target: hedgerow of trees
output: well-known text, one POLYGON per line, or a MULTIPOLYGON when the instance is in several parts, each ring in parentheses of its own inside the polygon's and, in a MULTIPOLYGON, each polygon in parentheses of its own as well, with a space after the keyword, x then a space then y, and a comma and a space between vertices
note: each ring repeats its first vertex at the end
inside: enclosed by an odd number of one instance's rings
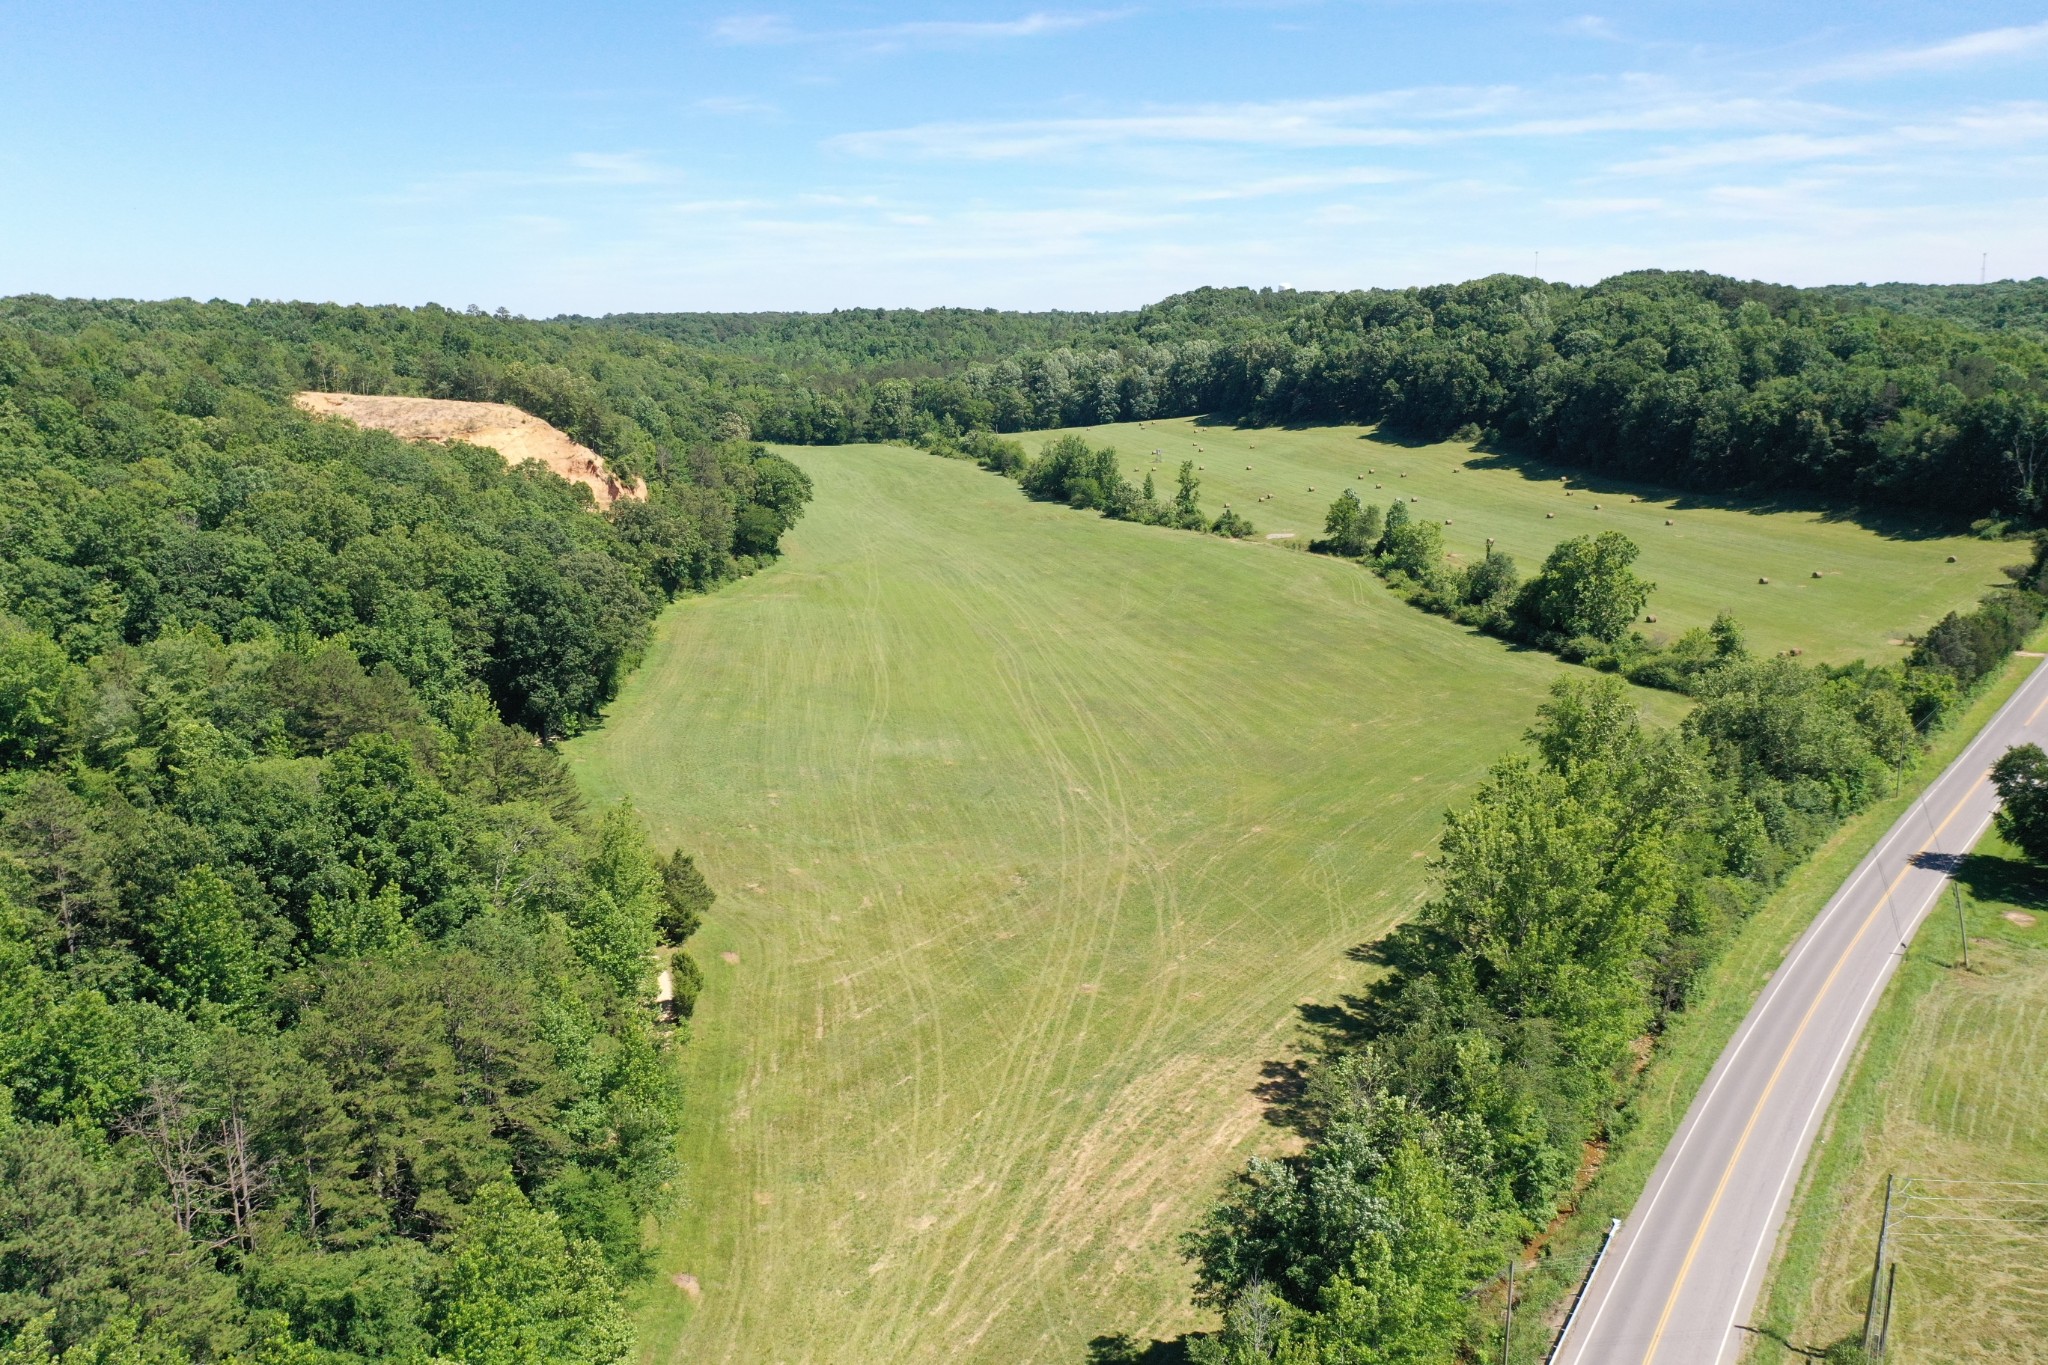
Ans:
POLYGON ((1227 506, 1213 519, 1204 515, 1199 500, 1200 483, 1193 460, 1180 463, 1171 497, 1163 497, 1149 468, 1141 484, 1133 484, 1123 473, 1114 447, 1091 448, 1082 437, 1071 433, 1045 445, 1036 457, 1027 456, 1020 444, 979 429, 957 438, 942 426, 924 433, 919 442, 922 449, 947 458, 972 459, 988 470, 1016 478, 1025 494, 1037 500, 1063 503, 1078 510, 1095 510, 1106 518, 1242 538, 1255 534, 1253 524, 1227 506))
POLYGON ((1294 1117, 1310 1140, 1299 1156, 1253 1159, 1186 1241, 1202 1301, 1222 1314, 1223 1330, 1189 1340, 1191 1359, 1223 1365, 1271 1362, 1452 1361, 1468 1336, 1469 1291, 1547 1224, 1573 1189, 1588 1143, 1603 1134, 1635 1076, 1639 1043, 1685 1003, 1705 964, 1782 875, 1842 818, 1888 788, 1890 767, 1916 740, 1893 676, 1887 670, 1821 670, 1733 651, 1693 680, 1701 705, 1675 730, 1644 728, 1620 679, 1593 677, 1558 682, 1523 752, 1502 759, 1474 797, 1447 817, 1431 902, 1372 951, 1388 972, 1332 1026, 1294 1117))

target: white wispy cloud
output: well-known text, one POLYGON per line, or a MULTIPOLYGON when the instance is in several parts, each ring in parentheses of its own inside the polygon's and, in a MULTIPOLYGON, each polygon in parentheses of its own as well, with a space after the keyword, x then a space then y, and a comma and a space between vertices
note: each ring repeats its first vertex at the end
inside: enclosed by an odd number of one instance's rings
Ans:
POLYGON ((1567 35, 1611 42, 1620 41, 1620 35, 1611 21, 1604 17, 1592 14, 1584 14, 1565 21, 1559 30, 1567 35))
POLYGON ((751 97, 731 96, 707 96, 694 101, 694 107, 709 113, 727 116, 776 115, 781 113, 780 107, 771 102, 751 97))
POLYGON ((643 151, 579 152, 537 167, 461 170, 418 181, 388 199, 406 202, 448 201, 469 198, 501 198, 527 193, 606 188, 633 189, 675 184, 684 178, 682 172, 643 151))
POLYGON ((1623 175, 1688 175, 1702 171, 1869 155, 1884 148, 1892 139, 1878 134, 1824 136, 1799 133, 1786 133, 1710 142, 1686 148, 1665 150, 1650 156, 1616 164, 1609 169, 1623 175))
POLYGON ((1107 11, 1035 11, 1008 19, 907 21, 894 24, 852 29, 806 29, 779 14, 748 14, 725 17, 711 26, 714 39, 736 47, 814 44, 849 46, 868 51, 884 52, 916 47, 966 45, 1047 36, 1088 27, 1126 17, 1130 10, 1107 11))
POLYGON ((1946 71, 1993 61, 2026 57, 2048 49, 2048 20, 2038 24, 1982 30, 1931 44, 1879 50, 1852 56, 1814 68, 1805 75, 1809 80, 1868 79, 1918 72, 1946 71))
POLYGON ((583 152, 569 156, 569 171, 560 178, 575 183, 617 185, 639 185, 663 183, 675 179, 676 172, 657 163, 644 152, 605 153, 583 152))
POLYGON ((1344 187, 1391 184, 1413 179, 1416 173, 1380 167, 1357 167, 1333 171, 1269 177, 1241 183, 1197 186, 1168 192, 1168 197, 1183 203, 1220 202, 1292 195, 1307 195, 1344 187))
POLYGON ((1935 118, 1864 131, 1832 134, 1782 133, 1706 142, 1687 147, 1666 148, 1646 157, 1617 163, 1608 168, 1614 174, 1680 176, 1715 170, 1909 155, 1917 150, 1970 145, 2011 147, 2048 142, 2048 102, 2020 101, 1956 112, 1935 118))
POLYGON ((1604 133, 1765 128, 1825 124, 1835 117, 1825 106, 1785 99, 1697 95, 1623 81, 1570 98, 1516 87, 1420 88, 1349 97, 1155 109, 1138 113, 993 122, 945 122, 840 134, 826 140, 827 148, 857 156, 981 161, 1046 157, 1121 145, 1180 143, 1302 149, 1419 147, 1486 138, 1570 138, 1604 133))

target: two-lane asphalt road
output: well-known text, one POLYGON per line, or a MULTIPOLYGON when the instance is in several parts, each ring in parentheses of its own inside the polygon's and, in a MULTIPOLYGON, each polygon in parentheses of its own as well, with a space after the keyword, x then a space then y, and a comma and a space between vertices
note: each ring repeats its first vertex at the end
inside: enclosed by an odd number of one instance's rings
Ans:
POLYGON ((1634 1209, 1611 1243, 1554 1358, 1558 1365, 1720 1365, 1741 1356, 1763 1276, 1793 1188, 1852 1049, 1913 930, 1940 900, 1953 859, 1970 849, 1992 818, 1997 802, 1987 771, 2010 745, 2030 741, 2048 745, 2048 667, 2039 667, 1857 868, 1787 955, 1715 1066, 1634 1209))

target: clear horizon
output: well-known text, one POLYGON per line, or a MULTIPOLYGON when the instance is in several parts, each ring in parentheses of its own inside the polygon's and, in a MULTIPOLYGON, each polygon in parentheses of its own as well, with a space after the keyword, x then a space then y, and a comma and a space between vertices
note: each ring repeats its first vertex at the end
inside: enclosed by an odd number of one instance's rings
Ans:
POLYGON ((1581 283, 1636 268, 1695 269, 1796 284, 2027 278, 2048 274, 2048 10, 2037 4, 1911 5, 1665 5, 1228 3, 1170 8, 814 4, 717 8, 343 5, 308 15, 234 3, 198 10, 122 4, 20 5, 0 19, 0 294, 301 299, 508 308, 523 314, 912 307, 1124 309, 1203 284, 1327 289, 1435 283, 1515 270, 1581 283))

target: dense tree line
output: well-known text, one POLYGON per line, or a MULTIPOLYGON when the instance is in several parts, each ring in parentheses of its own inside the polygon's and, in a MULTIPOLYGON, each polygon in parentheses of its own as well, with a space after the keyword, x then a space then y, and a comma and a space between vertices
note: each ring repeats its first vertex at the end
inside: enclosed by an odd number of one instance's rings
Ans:
MULTIPOLYGON (((1216 413, 1259 424, 1330 420, 1370 422, 1426 439, 1462 436, 1570 464, 1700 489, 1793 489, 1949 513, 2035 516, 2041 509, 2041 455, 2048 446, 2048 340, 2030 326, 1999 326, 1960 304, 1936 306, 1922 293, 1799 290, 1698 274, 1635 273, 1581 288, 1504 275, 1452 286, 1320 295, 1206 290, 1139 310, 1113 345, 1072 340, 933 376, 823 385, 793 374, 773 387, 735 389, 751 430, 770 439, 822 442, 910 438, 937 424, 1010 431, 1216 413)), ((2024 298, 2011 311, 2034 316, 2024 298)))
MULTIPOLYGON (((1899 665, 1826 667, 1752 656, 1728 617, 1657 649, 1632 630, 1651 588, 1631 573, 1634 547, 1616 533, 1564 541, 1526 584, 1496 557, 1453 571, 1430 524, 1410 522, 1398 501, 1383 512, 1346 493, 1333 504, 1319 549, 1367 557, 1417 603, 1694 697, 1699 704, 1675 730, 1646 730, 1618 677, 1560 681, 1529 737, 1530 751, 1504 758, 1472 800, 1449 814, 1436 863, 1437 896, 1372 951, 1387 970, 1324 1036, 1294 1116, 1310 1139, 1299 1157, 1253 1160, 1185 1243, 1203 1302, 1223 1314, 1223 1331, 1188 1342, 1191 1358, 1220 1365, 1451 1361, 1486 1330, 1470 1320, 1470 1290, 1549 1222, 1626 1097, 1649 1042, 1741 920, 1838 821, 1873 800, 1957 701, 1985 681, 2048 615, 2048 535, 1974 611, 1944 617, 1899 665)), ((2007 803, 2000 829, 2029 850, 2048 849, 2048 758, 2026 745, 2004 757, 1993 774, 2007 803)))
POLYGON ((1977 285, 1927 285, 1897 284, 1824 286, 1817 292, 1847 307, 1875 307, 1954 320, 1990 330, 2027 330, 2048 338, 2048 278, 2038 276, 2027 280, 2003 280, 1977 285))
MULTIPOLYGON (((0 607, 56 639, 75 661, 199 624, 230 640, 265 632, 348 637, 367 664, 388 663, 430 702, 483 683, 508 719, 547 735, 573 733, 605 702, 658 605, 676 592, 710 589, 772 555, 809 496, 808 478, 786 461, 687 423, 714 420, 679 390, 667 410, 636 407, 630 367, 575 350, 521 349, 541 328, 435 310, 325 309, 311 306, 66 303, 0 300, 0 607), (301 415, 286 400, 306 384, 508 400, 620 452, 613 462, 650 475, 651 497, 594 517, 587 492, 542 472, 510 471, 492 450, 418 445, 301 415)), ((638 377, 658 389, 658 370, 638 377)))
MULTIPOLYGON (((694 932, 712 895, 688 857, 658 858, 631 809, 586 809, 547 738, 592 724, 669 596, 713 587, 769 557, 810 491, 799 470, 724 432, 697 392, 633 350, 512 321, 440 311, 9 302, 0 305, 0 1358, 10 1362, 616 1361, 630 1345, 620 1295, 643 1271, 640 1224, 661 1206, 681 1114, 670 1029, 653 1010, 655 954, 694 932), (650 498, 598 513, 585 489, 476 447, 417 445, 296 412, 288 394, 308 385, 507 399, 536 408, 650 474, 650 498)), ((700 975, 681 951, 671 956, 677 1010, 687 1014, 700 975)))
POLYGON ((705 313, 615 314, 599 319, 574 319, 653 334, 689 346, 755 359, 807 373, 830 374, 857 371, 874 377, 901 377, 944 373, 971 363, 993 361, 1016 352, 1060 346, 1113 344, 1126 333, 1130 314, 1107 312, 1026 312, 959 308, 908 310, 851 308, 822 313, 705 313))
POLYGON ((1448 815, 1435 870, 1438 892, 1417 917, 1374 948, 1388 972, 1351 1006, 1310 1073, 1297 1117, 1311 1140, 1298 1157, 1253 1160, 1187 1241, 1203 1301, 1223 1313, 1223 1331, 1190 1343, 1194 1359, 1218 1362, 1437 1362, 1455 1359, 1468 1329, 1469 1291, 1552 1218, 1633 1079, 1641 1040, 1684 1002, 1703 965, 1782 874, 1841 818, 1889 787, 1889 769, 1916 741, 1892 675, 1884 670, 1821 670, 1733 651, 1694 681, 1701 705, 1675 730, 1644 728, 1618 678, 1560 681, 1531 734, 1529 751, 1504 758, 1471 800, 1448 815))

